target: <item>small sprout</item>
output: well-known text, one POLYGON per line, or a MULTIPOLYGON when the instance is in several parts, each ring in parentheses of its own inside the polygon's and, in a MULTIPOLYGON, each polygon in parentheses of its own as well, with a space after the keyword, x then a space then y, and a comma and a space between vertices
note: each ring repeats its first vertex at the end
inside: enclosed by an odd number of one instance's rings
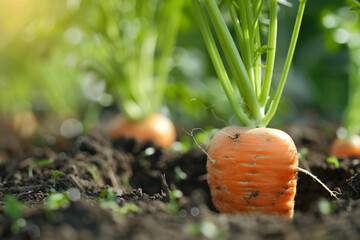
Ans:
POLYGON ((106 196, 108 201, 109 200, 114 201, 116 197, 114 193, 113 192, 113 188, 109 188, 104 190, 99 194, 99 196, 97 198, 99 201, 104 199, 106 196))
POLYGON ((18 230, 26 225, 26 221, 22 217, 22 215, 24 211, 27 207, 23 204, 19 202, 17 198, 10 194, 6 194, 4 197, 4 206, 5 204, 4 212, 11 220, 12 221, 12 225, 11 226, 12 232, 18 232, 18 230))
POLYGON ((335 205, 332 203, 331 203, 325 199, 323 198, 322 198, 318 201, 318 205, 319 211, 323 214, 328 214, 332 213, 335 209, 335 205))
POLYGON ((70 205, 70 201, 66 193, 53 192, 55 193, 50 193, 47 198, 46 201, 45 209, 50 211, 57 210, 61 208, 66 208, 70 205))
POLYGON ((130 212, 134 212, 135 213, 139 211, 139 209, 135 204, 127 203, 124 206, 120 207, 117 205, 118 207, 116 211, 114 212, 121 214, 121 215, 125 215, 130 212))
POLYGON ((334 164, 335 168, 340 168, 340 164, 338 159, 335 157, 328 157, 327 160, 328 163, 333 164, 334 164))
POLYGON ((209 221, 206 220, 201 223, 200 228, 201 233, 206 237, 211 238, 215 238, 218 234, 218 230, 217 226, 213 223, 209 221))
POLYGON ((303 148, 299 150, 298 153, 298 158, 301 162, 305 161, 305 159, 307 155, 309 152, 307 148, 303 148))
POLYGON ((141 153, 139 161, 140 166, 144 167, 147 162, 147 157, 151 156, 155 154, 156 150, 154 147, 149 147, 147 148, 141 153))
POLYGON ((66 174, 62 172, 55 170, 51 170, 51 171, 53 174, 54 175, 53 180, 53 186, 57 185, 56 184, 56 179, 58 175, 64 175, 65 177, 66 174))
POLYGON ((175 215, 178 215, 179 210, 178 203, 177 205, 176 201, 170 201, 170 202, 166 204, 166 210, 175 215))
POLYGON ((35 166, 40 166, 52 163, 53 161, 54 163, 54 159, 50 158, 50 159, 43 160, 33 163, 29 165, 28 174, 31 179, 33 176, 33 170, 35 166))
POLYGON ((175 181, 185 180, 187 178, 187 174, 184 172, 182 170, 179 166, 176 166, 174 170, 175 172, 175 181))
POLYGON ((201 234, 206 237, 211 239, 213 238, 217 238, 219 234, 218 227, 213 223, 207 220, 205 220, 200 223, 196 224, 191 224, 188 229, 188 230, 192 236, 193 235, 196 236, 201 234))
POLYGON ((47 219, 51 220, 54 219, 53 211, 62 208, 66 208, 70 206, 70 201, 67 195, 68 194, 56 192, 51 192, 48 196, 46 200, 45 208, 45 212, 47 219))
POLYGON ((172 190, 169 197, 170 197, 170 202, 166 204, 166 208, 167 210, 175 215, 178 215, 179 211, 179 208, 176 200, 182 197, 183 197, 183 193, 179 190, 175 189, 177 190, 172 190))
POLYGON ((139 208, 134 204, 126 203, 124 206, 120 207, 116 201, 116 197, 114 193, 112 188, 107 189, 103 190, 97 198, 99 203, 101 207, 105 209, 109 209, 113 211, 118 214, 125 215, 130 212, 138 212, 139 208), (106 200, 105 198, 106 196, 106 200))
POLYGON ((96 166, 92 166, 94 167, 89 168, 91 167, 87 167, 87 170, 91 175, 94 180, 98 179, 97 178, 96 174, 97 168, 96 166))
POLYGON ((172 191, 171 190, 171 194, 170 198, 174 200, 176 200, 184 196, 183 195, 183 194, 180 190, 176 189, 172 191))

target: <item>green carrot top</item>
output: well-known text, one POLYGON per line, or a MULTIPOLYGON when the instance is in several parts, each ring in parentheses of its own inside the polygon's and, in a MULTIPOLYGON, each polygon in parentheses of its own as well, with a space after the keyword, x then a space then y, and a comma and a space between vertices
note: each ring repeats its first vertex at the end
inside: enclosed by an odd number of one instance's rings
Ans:
POLYGON ((277 33, 277 12, 278 4, 277 0, 226 0, 222 1, 223 4, 230 16, 233 27, 235 30, 236 37, 232 37, 220 9, 215 0, 204 0, 206 10, 210 18, 209 22, 206 16, 206 13, 201 3, 201 0, 192 0, 197 18, 209 53, 218 76, 224 89, 226 95, 235 113, 239 119, 245 126, 254 127, 265 127, 269 122, 276 112, 290 67, 299 33, 301 23, 305 7, 306 0, 299 0, 299 7, 289 48, 285 64, 277 91, 273 98, 269 97, 271 83, 273 76, 276 49, 277 33), (267 45, 262 45, 262 41, 260 31, 260 17, 264 12, 268 12, 269 18, 269 29, 267 37, 267 45), (219 47, 223 52, 229 69, 226 69, 224 62, 219 53, 219 47), (237 94, 229 78, 229 74, 232 77, 238 90, 237 94), (210 25, 211 23, 219 44, 216 44, 210 25), (262 63, 262 55, 266 52, 266 60, 262 63), (237 99, 240 94, 240 101, 237 99))

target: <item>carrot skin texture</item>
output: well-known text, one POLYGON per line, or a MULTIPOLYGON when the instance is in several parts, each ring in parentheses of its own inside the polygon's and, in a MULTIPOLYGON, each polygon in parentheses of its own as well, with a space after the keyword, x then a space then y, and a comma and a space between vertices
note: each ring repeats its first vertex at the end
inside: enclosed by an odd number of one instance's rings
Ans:
POLYGON ((298 161, 296 147, 290 136, 280 130, 268 128, 228 127, 219 131, 213 138, 210 143, 208 151, 207 168, 207 178, 211 193, 213 203, 217 210, 224 213, 241 212, 256 212, 276 214, 289 218, 293 218, 294 208, 294 200, 296 192, 298 161))
POLYGON ((111 121, 108 132, 110 137, 114 140, 123 136, 133 137, 137 139, 142 142, 146 141, 151 140, 160 146, 165 147, 170 147, 176 140, 176 130, 174 125, 171 120, 164 116, 160 114, 154 114, 150 115, 142 120, 136 121, 132 121, 128 119, 125 115, 121 114, 117 116, 111 121))
POLYGON ((354 157, 359 158, 360 158, 360 137, 358 136, 353 136, 352 138, 348 139, 344 139, 336 138, 332 143, 330 149, 330 155, 335 157, 348 158, 354 157))

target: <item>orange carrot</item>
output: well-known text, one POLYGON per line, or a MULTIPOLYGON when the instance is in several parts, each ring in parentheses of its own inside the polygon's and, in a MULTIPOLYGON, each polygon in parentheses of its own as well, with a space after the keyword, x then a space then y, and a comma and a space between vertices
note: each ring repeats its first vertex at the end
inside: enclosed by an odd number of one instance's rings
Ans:
POLYGON ((294 199, 296 191, 296 178, 298 167, 297 151, 293 141, 285 132, 276 129, 266 128, 232 127, 228 127, 219 131, 210 142, 208 152, 207 169, 208 173, 207 177, 211 192, 213 202, 216 208, 221 212, 227 213, 236 212, 252 212, 273 213, 281 215, 287 218, 292 218, 294 211, 294 199))
POLYGON ((37 129, 38 125, 38 122, 36 116, 30 111, 21 111, 14 116, 12 120, 12 129, 23 137, 30 137, 34 134, 37 129))
POLYGON ((330 155, 336 157, 346 158, 355 157, 360 159, 360 137, 356 135, 348 139, 344 139, 336 138, 332 143, 330 150, 330 155))
POLYGON ((169 147, 175 142, 176 138, 176 131, 174 126, 172 122, 166 117, 162 115, 158 114, 152 114, 142 120, 136 121, 129 120, 125 115, 119 114, 121 115, 116 116, 110 124, 109 131, 108 131, 111 138, 116 139, 122 136, 128 136, 133 137, 141 141, 153 140, 157 145, 164 147, 169 147))
POLYGON ((221 212, 229 213, 234 212, 257 212, 278 214, 291 219, 294 211, 294 200, 296 189, 296 176, 298 169, 297 150, 291 138, 285 133, 279 130, 265 128, 275 114, 283 91, 294 53, 307 0, 299 0, 298 10, 291 39, 282 73, 275 95, 271 96, 270 91, 274 68, 277 45, 277 36, 278 0, 261 1, 254 5, 252 0, 234 1, 224 1, 228 14, 225 18, 216 0, 192 0, 197 19, 216 72, 231 106, 234 112, 244 127, 228 127, 217 133, 209 144, 207 166, 209 183, 213 202, 216 208, 221 212), (255 18, 253 13, 259 13, 263 11, 268 12, 268 21, 269 25, 266 48, 266 60, 262 58, 258 47, 263 45, 260 29, 259 14, 255 18), (235 35, 231 33, 227 25, 229 15, 235 35))

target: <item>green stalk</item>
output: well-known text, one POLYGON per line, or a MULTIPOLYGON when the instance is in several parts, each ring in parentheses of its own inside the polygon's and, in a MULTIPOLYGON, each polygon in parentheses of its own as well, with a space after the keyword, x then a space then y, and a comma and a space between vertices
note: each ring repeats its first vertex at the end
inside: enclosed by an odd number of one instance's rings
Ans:
POLYGON ((251 114, 254 119, 261 119, 262 115, 258 104, 256 95, 250 78, 243 62, 240 56, 233 40, 224 20, 216 3, 214 0, 205 0, 206 5, 211 19, 220 42, 224 52, 227 59, 232 73, 238 85, 239 90, 241 95, 244 99, 249 109, 251 114))
POLYGON ((346 110, 344 114, 344 126, 347 131, 347 137, 351 137, 359 133, 360 129, 360 111, 359 113, 360 105, 360 64, 357 60, 357 53, 360 52, 360 47, 352 48, 349 47, 350 62, 349 77, 349 85, 348 102, 346 110))
POLYGON ((154 80, 156 80, 155 85, 155 89, 153 92, 153 111, 156 111, 160 106, 163 99, 165 89, 167 82, 168 73, 170 68, 171 61, 170 60, 176 40, 178 31, 180 24, 183 6, 184 6, 185 2, 184 0, 172 0, 171 6, 169 6, 171 10, 171 14, 169 18, 165 24, 166 28, 164 33, 160 30, 158 30, 159 34, 164 34, 163 40, 165 40, 161 43, 161 55, 158 61, 156 69, 156 74, 159 76, 154 80))
POLYGON ((248 15, 246 9, 245 1, 241 0, 240 3, 239 9, 240 13, 240 18, 242 23, 242 27, 245 45, 246 47, 247 48, 243 49, 244 54, 242 54, 242 58, 246 67, 246 69, 251 80, 252 85, 255 91, 255 81, 252 68, 253 64, 253 56, 251 40, 250 33, 251 20, 249 18, 248 20, 248 15))
POLYGON ((273 75, 274 66, 276 50, 277 36, 277 0, 271 0, 270 5, 270 22, 268 40, 268 48, 266 61, 266 65, 261 93, 260 98, 260 107, 265 108, 268 98, 273 75))
POLYGON ((212 34, 205 12, 201 4, 201 0, 192 0, 204 39, 216 71, 231 105, 236 114, 245 126, 265 127, 274 115, 280 99, 289 70, 293 56, 297 40, 304 11, 306 0, 300 0, 299 8, 282 76, 273 102, 264 116, 273 75, 276 49, 277 27, 277 0, 270 0, 270 23, 268 39, 268 49, 266 61, 266 67, 263 82, 262 78, 261 57, 262 51, 259 21, 260 16, 264 2, 264 0, 251 1, 249 0, 226 0, 222 2, 226 4, 232 21, 240 48, 241 55, 240 55, 219 8, 214 0, 204 0, 206 8, 220 45, 223 51, 231 73, 238 88, 240 95, 244 101, 239 104, 236 100, 236 95, 225 68, 212 34))
POLYGON ((274 115, 277 109, 283 90, 286 80, 291 64, 295 49, 295 48, 299 34, 301 24, 303 16, 306 3, 307 0, 300 0, 299 8, 298 11, 294 28, 289 48, 285 64, 283 71, 278 88, 273 101, 270 106, 268 111, 265 116, 262 122, 264 126, 266 126, 274 115))
POLYGON ((232 5, 232 0, 226 0, 226 4, 230 14, 235 31, 238 41, 241 52, 246 51, 246 46, 245 44, 243 32, 241 27, 240 22, 237 15, 236 10, 233 4, 232 5))
POLYGON ((200 0, 192 0, 194 7, 196 15, 198 21, 209 53, 214 65, 215 69, 223 87, 226 95, 235 113, 240 120, 247 126, 255 126, 254 124, 248 117, 245 113, 242 107, 239 107, 236 94, 231 84, 217 48, 208 23, 206 17, 205 13, 201 5, 200 0))

